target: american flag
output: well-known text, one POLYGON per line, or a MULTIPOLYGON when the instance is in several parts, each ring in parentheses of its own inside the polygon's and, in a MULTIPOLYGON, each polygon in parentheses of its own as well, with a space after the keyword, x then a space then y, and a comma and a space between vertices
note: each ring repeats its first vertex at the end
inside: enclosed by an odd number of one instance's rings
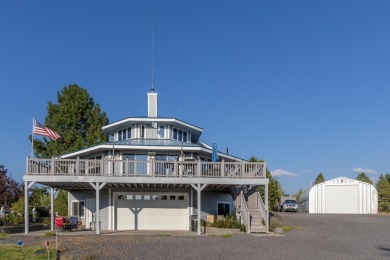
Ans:
POLYGON ((40 124, 37 120, 34 120, 34 129, 33 133, 36 134, 44 136, 48 136, 49 137, 53 140, 58 140, 56 139, 63 138, 61 136, 49 128, 45 126, 40 124))

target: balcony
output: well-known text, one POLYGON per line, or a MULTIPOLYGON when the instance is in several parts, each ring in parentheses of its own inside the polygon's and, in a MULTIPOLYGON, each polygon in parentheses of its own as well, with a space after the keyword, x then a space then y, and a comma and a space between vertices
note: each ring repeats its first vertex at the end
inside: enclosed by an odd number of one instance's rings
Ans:
POLYGON ((266 178, 266 167, 265 162, 215 162, 195 161, 191 162, 173 161, 157 161, 153 159, 146 161, 122 160, 100 159, 102 160, 78 159, 35 159, 27 158, 26 165, 27 163, 26 176, 69 176, 124 177, 151 177, 174 178, 213 178, 246 179, 259 179, 266 178))

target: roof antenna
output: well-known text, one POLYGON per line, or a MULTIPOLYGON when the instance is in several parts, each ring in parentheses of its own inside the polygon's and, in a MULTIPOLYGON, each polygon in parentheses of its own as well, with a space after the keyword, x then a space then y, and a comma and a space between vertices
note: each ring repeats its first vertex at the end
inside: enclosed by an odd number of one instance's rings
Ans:
POLYGON ((152 86, 150 91, 153 92, 154 92, 154 7, 152 4, 152 86))

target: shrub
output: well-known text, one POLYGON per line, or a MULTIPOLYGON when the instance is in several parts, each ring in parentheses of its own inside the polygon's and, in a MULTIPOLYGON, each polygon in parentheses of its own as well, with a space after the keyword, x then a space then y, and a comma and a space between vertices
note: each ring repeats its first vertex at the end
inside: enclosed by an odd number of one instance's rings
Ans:
POLYGON ((235 228, 239 229, 244 232, 246 231, 246 226, 243 224, 242 224, 237 220, 235 212, 231 213, 233 214, 227 214, 224 218, 223 220, 218 220, 214 223, 208 223, 209 226, 214 227, 220 228, 237 229, 235 228))
POLYGON ((276 230, 276 228, 280 227, 282 226, 279 220, 275 218, 271 218, 270 221, 269 230, 272 232, 276 230))

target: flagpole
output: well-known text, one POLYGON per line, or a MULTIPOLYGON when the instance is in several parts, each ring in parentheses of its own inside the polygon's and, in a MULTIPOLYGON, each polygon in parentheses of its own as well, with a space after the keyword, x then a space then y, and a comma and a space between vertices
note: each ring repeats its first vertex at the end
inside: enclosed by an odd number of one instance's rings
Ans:
POLYGON ((34 125, 35 119, 34 121, 34 117, 33 115, 33 119, 32 132, 32 139, 31 154, 31 158, 33 158, 33 152, 34 138, 34 125))

